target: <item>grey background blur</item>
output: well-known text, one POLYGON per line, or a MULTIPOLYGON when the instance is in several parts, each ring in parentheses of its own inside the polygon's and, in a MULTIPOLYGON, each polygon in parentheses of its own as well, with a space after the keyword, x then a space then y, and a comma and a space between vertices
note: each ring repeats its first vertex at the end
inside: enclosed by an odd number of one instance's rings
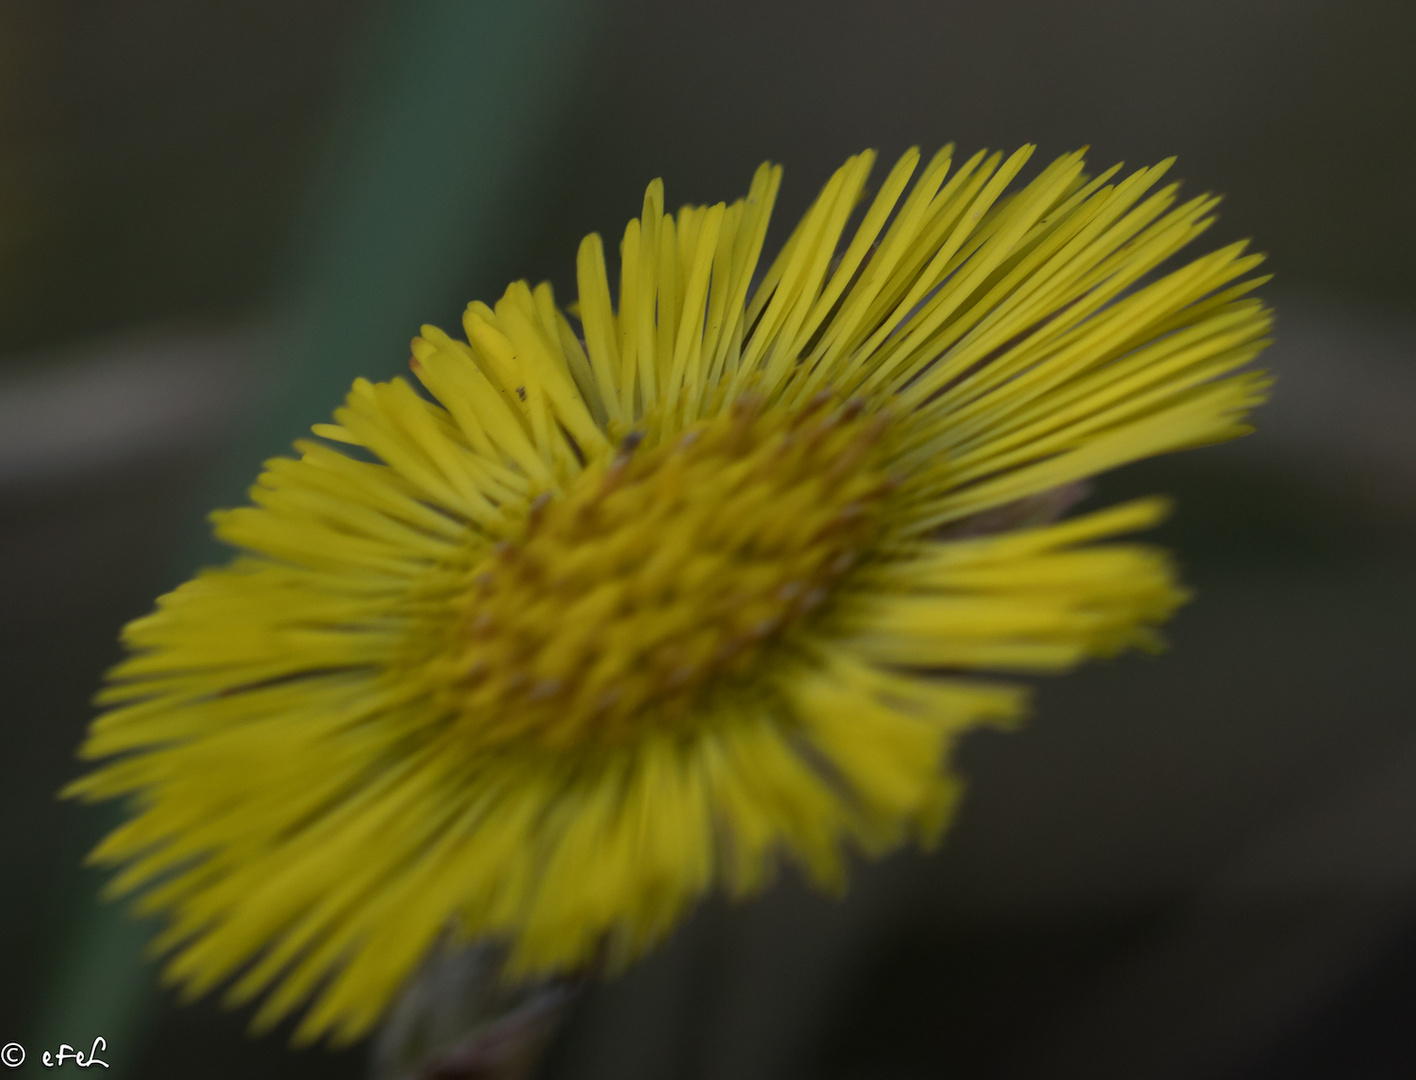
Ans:
MULTIPOLYGON (((337 347, 356 372, 393 374, 420 320, 453 326, 466 298, 492 298, 513 277, 549 278, 570 298, 575 244, 589 230, 616 237, 652 176, 664 176, 671 204, 734 197, 764 157, 787 165, 778 235, 846 154, 874 145, 887 161, 911 144, 1010 147, 1036 140, 1042 159, 1087 143, 1096 166, 1176 155, 1188 190, 1224 192, 1223 218, 1203 247, 1250 235, 1271 256, 1280 340, 1268 356, 1281 381, 1251 440, 1131 468, 1101 481, 1095 503, 1153 489, 1177 494, 1180 514, 1165 530, 1199 595, 1174 624, 1168 656, 1120 660, 1040 685, 1036 719, 1019 735, 971 735, 959 751, 971 794, 944 849, 863 868, 845 903, 809 895, 789 881, 758 903, 732 908, 711 902, 659 954, 588 996, 545 1068, 547 1077, 1380 1077, 1416 1075, 1416 631, 1416 424, 1416 200, 1416 5, 1299 0, 907 2, 616 2, 532 31, 569 41, 551 87, 537 68, 447 101, 410 127, 386 88, 507 64, 497 19, 453 37, 432 32, 456 5, 392 7, 328 0, 207 4, 7 0, 0 8, 0 1041, 34 1042, 58 962, 94 882, 73 868, 97 826, 76 808, 55 803, 119 627, 211 553, 196 540, 206 505, 234 500, 261 460, 332 409, 348 374, 300 338, 303 289, 380 254, 378 221, 361 221, 337 167, 366 143, 447 164, 436 148, 486 130, 504 173, 481 217, 450 215, 424 309, 337 347)), ((148 1034, 112 1049, 137 1077, 360 1076, 362 1053, 288 1052, 280 1037, 247 1041, 241 1015, 159 1002, 148 1034)), ((457 197, 410 183, 410 201, 457 197)), ((370 213, 399 202, 394 180, 370 213)))

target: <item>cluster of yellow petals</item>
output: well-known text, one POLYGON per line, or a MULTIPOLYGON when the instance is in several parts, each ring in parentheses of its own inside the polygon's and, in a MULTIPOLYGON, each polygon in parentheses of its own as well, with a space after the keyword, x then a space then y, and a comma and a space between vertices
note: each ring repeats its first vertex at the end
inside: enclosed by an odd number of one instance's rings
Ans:
POLYGON ((866 197, 873 153, 851 158, 831 179, 765 271, 757 268, 781 170, 763 165, 743 200, 667 213, 658 181, 621 241, 615 302, 599 236, 580 247, 575 327, 545 285, 513 284, 495 305, 470 304, 462 342, 428 326, 413 344, 413 384, 360 382, 298 459, 269 462, 246 507, 217 514, 217 533, 244 554, 187 582, 124 631, 131 656, 114 670, 83 755, 112 759, 68 790, 86 798, 129 797, 134 815, 95 852, 146 910, 167 912, 168 976, 194 995, 227 983, 230 1002, 261 998, 258 1027, 309 1003, 296 1037, 349 1041, 367 1032, 423 957, 441 938, 505 940, 513 971, 534 974, 633 959, 715 884, 739 895, 760 887, 784 857, 826 887, 842 884, 848 853, 937 840, 959 792, 945 759, 958 731, 1020 716, 1024 694, 959 672, 1050 671, 1155 640, 1153 628, 1183 599, 1162 552, 1107 540, 1157 521, 1165 507, 1152 499, 1063 521, 968 538, 961 524, 1131 460, 1237 436, 1266 382, 1243 369, 1265 344, 1270 316, 1249 293, 1258 259, 1234 244, 1163 273, 1163 264, 1208 227, 1215 200, 1157 186, 1170 164, 1087 177, 1080 154, 1065 155, 1014 187, 1032 148, 954 161, 949 147, 927 161, 911 150, 866 197))

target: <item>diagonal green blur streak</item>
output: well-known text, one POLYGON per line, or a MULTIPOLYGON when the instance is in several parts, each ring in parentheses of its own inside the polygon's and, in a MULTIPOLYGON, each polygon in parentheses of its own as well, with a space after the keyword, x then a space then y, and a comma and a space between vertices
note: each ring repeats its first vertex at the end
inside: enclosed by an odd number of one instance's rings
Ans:
MULTIPOLYGON (((212 476, 202 509, 239 502, 264 458, 283 451, 315 421, 327 418, 356 376, 386 377, 407 361, 409 339, 425 321, 454 319, 467 298, 500 288, 506 250, 532 234, 532 210, 525 200, 530 179, 557 171, 556 142, 570 112, 574 91, 587 72, 604 22, 605 0, 390 0, 373 10, 353 59, 344 108, 312 188, 284 279, 271 307, 280 336, 263 374, 262 401, 244 436, 212 476)), ((85 872, 73 876, 74 916, 52 956, 51 983, 28 1043, 33 1055, 64 1042, 87 1048, 96 1034, 105 1037, 110 1080, 131 1072, 142 1058, 155 1004, 156 967, 142 956, 153 926, 129 918, 123 905, 96 901, 96 874, 85 872)), ((204 533, 184 546, 182 572, 222 557, 204 533)), ((81 839, 87 844, 119 820, 117 808, 104 806, 88 814, 81 839)))

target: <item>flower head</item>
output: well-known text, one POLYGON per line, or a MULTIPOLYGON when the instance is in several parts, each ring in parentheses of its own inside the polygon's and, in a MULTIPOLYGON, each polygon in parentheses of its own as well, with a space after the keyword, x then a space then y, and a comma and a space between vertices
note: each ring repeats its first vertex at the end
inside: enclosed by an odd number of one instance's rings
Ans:
POLYGON ((123 868, 114 890, 144 889, 143 908, 168 913, 169 976, 195 995, 226 981, 235 1003, 265 995, 256 1023, 272 1023, 312 997, 298 1035, 348 1040, 363 1034, 441 935, 505 940, 514 972, 551 974, 598 959, 621 965, 663 936, 704 892, 757 890, 784 856, 822 886, 840 887, 851 847, 869 853, 939 838, 960 790, 944 759, 957 732, 1020 715, 1022 691, 962 673, 1055 670, 1153 640, 1153 629, 1182 599, 1163 553, 1135 544, 1097 543, 1156 522, 1164 505, 1150 499, 1063 521, 987 531, 989 517, 1132 459, 1237 436, 1266 382, 1240 369, 1262 349, 1270 319, 1243 278, 1260 260, 1234 244, 1160 276, 1156 268, 1207 228, 1215 200, 1154 189, 1169 165, 1087 178, 1080 153, 1064 156, 1009 194, 1032 148, 954 163, 947 147, 927 163, 908 152, 866 201, 873 153, 851 158, 832 178, 754 287, 780 170, 763 165, 744 200, 667 214, 657 180, 623 237, 616 309, 598 235, 579 248, 577 332, 545 286, 512 285, 494 306, 469 305, 463 342, 427 326, 413 343, 413 384, 356 382, 343 408, 289 459, 269 461, 246 507, 216 514, 217 535, 243 552, 226 567, 201 572, 124 630, 131 656, 114 670, 83 755, 114 759, 68 789, 87 798, 130 797, 134 814, 94 854, 123 868))

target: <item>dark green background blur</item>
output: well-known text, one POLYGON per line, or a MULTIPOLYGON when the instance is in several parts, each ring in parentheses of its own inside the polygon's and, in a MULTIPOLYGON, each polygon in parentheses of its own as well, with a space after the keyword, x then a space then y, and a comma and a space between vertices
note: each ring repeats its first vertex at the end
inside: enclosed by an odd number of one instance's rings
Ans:
MULTIPOLYGON (((1036 0, 777 3, 614 3, 592 69, 562 115, 552 176, 528 177, 538 203, 514 208, 532 235, 515 250, 496 252, 496 281, 531 274, 566 280, 576 239, 590 230, 618 230, 652 176, 664 175, 672 201, 716 201, 742 189, 756 164, 769 157, 789 167, 782 218, 791 217, 846 154, 871 145, 890 157, 912 144, 1011 147, 1035 140, 1048 155, 1090 144, 1097 162, 1147 162, 1178 153, 1182 177, 1227 195, 1223 233, 1258 238, 1289 286, 1310 286, 1354 298, 1409 305, 1416 294, 1416 202, 1410 195, 1416 171, 1416 6, 1398 2, 1323 3, 1312 0, 1193 0, 1179 4, 1036 0)), ((168 0, 8 0, 0 9, 0 363, 22 350, 164 318, 250 313, 268 298, 290 249, 300 201, 329 135, 367 4, 336 0, 191 4, 168 0)), ((483 43, 468 41, 463 62, 476 65, 483 43)))
MULTIPOLYGON (((1379 1077, 1416 1075, 1416 582, 1411 556, 1416 529, 1416 4, 1306 0, 847 2, 534 3, 522 8, 449 2, 2 0, 0 25, 0 1038, 37 1050, 56 1015, 87 1045, 83 1008, 95 972, 73 959, 95 880, 75 870, 96 820, 57 801, 118 628, 205 557, 200 520, 207 505, 234 500, 263 457, 327 414, 354 373, 393 374, 421 320, 453 327, 467 298, 493 299, 513 277, 549 278, 570 298, 575 244, 592 229, 616 238, 652 176, 665 177, 670 205, 735 197, 765 157, 787 165, 776 238, 848 153, 956 141, 962 151, 1039 142, 1041 160, 1087 143, 1097 166, 1177 155, 1186 187, 1227 196, 1205 247, 1252 236, 1276 273, 1278 395, 1249 441, 1130 468, 1102 480, 1094 502, 1160 489, 1179 496, 1179 518, 1165 530, 1199 596, 1173 627, 1171 654, 1101 665, 1042 686, 1037 717, 1021 735, 973 735, 960 750, 973 789, 945 849, 865 868, 846 903, 807 895, 792 883, 741 909, 711 903, 664 949, 623 979, 589 994, 545 1068, 552 1077, 1379 1077)), ((159 1000, 109 1054, 136 1077, 362 1076, 362 1051, 290 1053, 279 1037, 247 1041, 243 1017, 159 1000)))

